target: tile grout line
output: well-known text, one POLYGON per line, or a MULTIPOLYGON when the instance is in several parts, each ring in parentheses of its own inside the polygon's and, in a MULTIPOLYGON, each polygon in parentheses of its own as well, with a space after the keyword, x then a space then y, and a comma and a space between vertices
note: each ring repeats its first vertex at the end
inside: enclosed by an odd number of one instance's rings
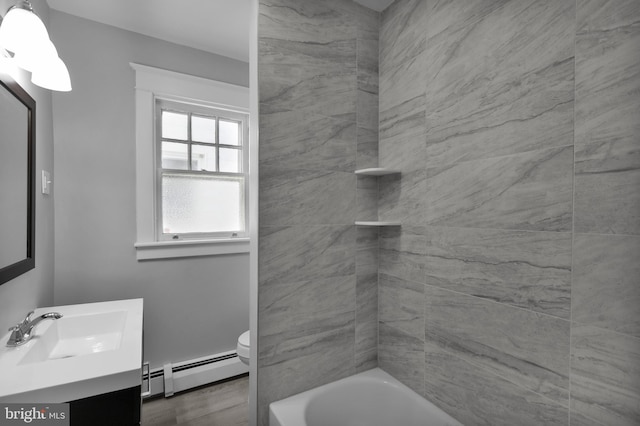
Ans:
POLYGON ((430 287, 459 295, 468 297, 484 301, 506 307, 533 314, 542 316, 549 319, 571 322, 569 319, 552 315, 513 305, 474 295, 431 284, 427 283, 425 278, 425 282, 421 282, 401 277, 394 274, 382 271, 379 274, 387 275, 397 279, 418 284, 422 284, 430 287))
POLYGON ((576 162, 576 79, 577 27, 578 0, 574 1, 574 16, 573 51, 573 100, 573 153, 572 176, 572 218, 571 241, 571 261, 570 284, 570 298, 569 321, 569 340, 568 363, 569 370, 568 397, 568 425, 571 426, 572 384, 572 357, 573 307, 574 303, 573 298, 574 283, 575 241, 575 225, 576 219, 575 210, 576 178, 575 180, 576 162))

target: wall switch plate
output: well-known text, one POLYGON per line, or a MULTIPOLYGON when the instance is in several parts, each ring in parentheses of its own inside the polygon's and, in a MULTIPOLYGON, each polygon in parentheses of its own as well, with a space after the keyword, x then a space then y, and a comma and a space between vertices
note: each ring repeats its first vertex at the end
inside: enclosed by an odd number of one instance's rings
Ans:
POLYGON ((51 186, 52 182, 50 176, 50 172, 43 170, 42 171, 42 194, 49 195, 51 191, 51 186))

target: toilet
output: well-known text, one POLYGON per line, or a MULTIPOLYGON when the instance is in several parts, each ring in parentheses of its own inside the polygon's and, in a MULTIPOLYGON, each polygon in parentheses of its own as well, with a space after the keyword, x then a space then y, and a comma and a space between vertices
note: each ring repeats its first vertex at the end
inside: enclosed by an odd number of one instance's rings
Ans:
POLYGON ((240 335, 238 339, 237 346, 237 353, 239 358, 244 364, 249 365, 250 359, 250 331, 248 330, 240 335))

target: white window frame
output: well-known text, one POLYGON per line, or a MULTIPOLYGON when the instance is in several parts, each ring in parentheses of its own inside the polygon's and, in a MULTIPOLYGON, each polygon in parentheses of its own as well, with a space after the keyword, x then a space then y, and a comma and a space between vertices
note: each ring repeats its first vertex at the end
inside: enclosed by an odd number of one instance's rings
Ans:
MULTIPOLYGON (((201 256, 249 252, 250 240, 248 236, 168 241, 158 241, 156 229, 157 197, 157 188, 155 120, 156 99, 203 105, 249 114, 249 88, 133 63, 129 63, 135 72, 136 138, 136 241, 135 245, 137 260, 201 256)), ((245 195, 246 211, 250 211, 249 174, 247 169, 246 174, 245 195)), ((245 140, 246 162, 250 161, 249 141, 245 140)), ((250 217, 248 223, 248 235, 253 224, 250 217)))
MULTIPOLYGON (((249 233, 248 220, 249 215, 248 204, 246 199, 249 192, 248 132, 249 116, 245 113, 228 109, 214 108, 209 105, 186 103, 160 97, 156 97, 156 106, 155 110, 156 130, 155 137, 156 141, 156 168, 157 172, 156 189, 156 241, 163 241, 216 239, 238 237, 248 237, 249 233), (241 160, 239 172, 230 173, 217 171, 211 171, 203 173, 213 177, 243 178, 242 201, 243 207, 240 217, 244 230, 221 232, 182 234, 171 235, 162 232, 163 224, 162 210, 163 205, 161 180, 164 172, 182 175, 197 174, 201 172, 189 170, 173 170, 165 169, 161 166, 162 162, 161 144, 164 139, 161 135, 161 112, 163 111, 172 111, 189 115, 207 117, 215 117, 216 122, 228 120, 240 123, 240 145, 224 145, 217 140, 220 131, 216 130, 216 142, 208 145, 216 148, 216 161, 220 159, 218 150, 228 148, 239 151, 241 160)), ((202 145, 202 143, 190 140, 190 135, 188 135, 189 141, 184 142, 189 146, 202 145)))

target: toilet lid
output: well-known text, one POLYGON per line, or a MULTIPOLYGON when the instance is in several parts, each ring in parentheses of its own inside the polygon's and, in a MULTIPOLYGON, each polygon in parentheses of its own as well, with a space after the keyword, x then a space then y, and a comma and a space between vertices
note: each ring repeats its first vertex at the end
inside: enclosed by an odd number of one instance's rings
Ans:
POLYGON ((250 349, 250 331, 246 331, 238 337, 237 351, 238 355, 249 359, 250 349))

